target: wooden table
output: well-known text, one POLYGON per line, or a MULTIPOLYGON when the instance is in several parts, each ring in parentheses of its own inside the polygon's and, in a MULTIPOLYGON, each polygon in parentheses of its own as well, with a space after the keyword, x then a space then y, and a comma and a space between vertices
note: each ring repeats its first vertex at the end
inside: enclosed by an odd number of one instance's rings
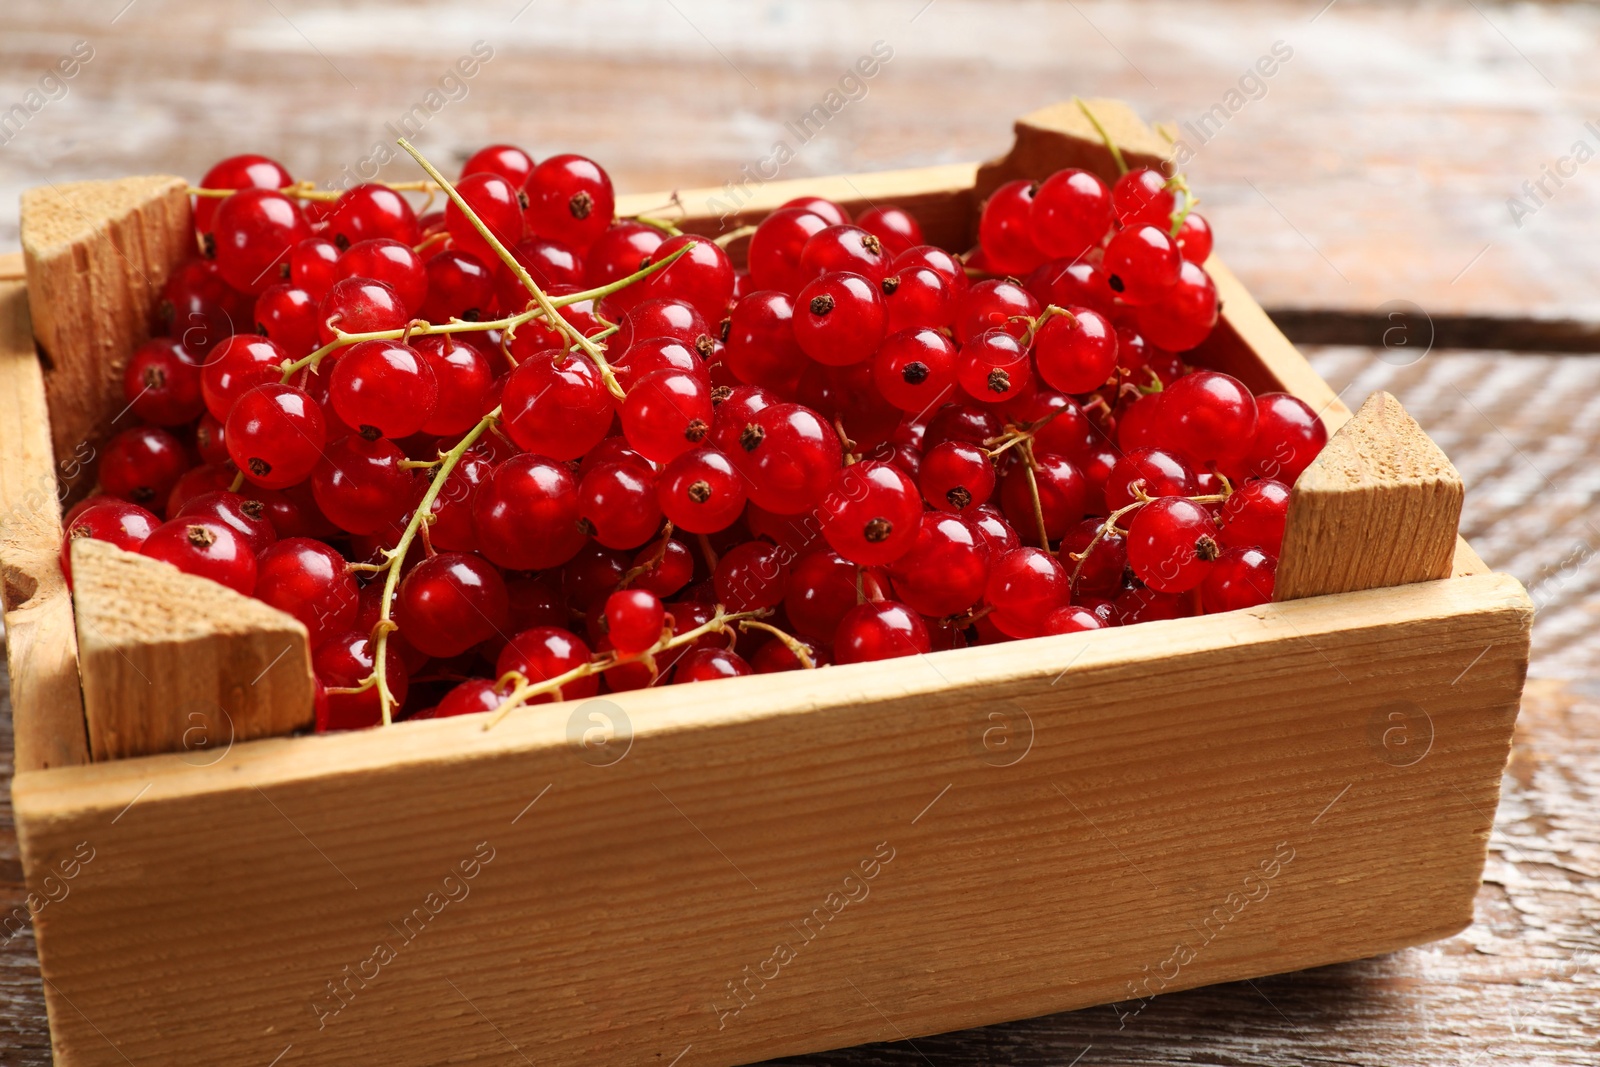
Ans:
MULTIPOLYGON (((9 0, 0 21, 0 112, 83 39, 94 55, 17 133, 0 128, 0 249, 15 244, 15 193, 45 181, 166 171, 197 177, 216 157, 254 148, 279 156, 299 175, 330 182, 359 161, 481 39, 495 53, 416 138, 425 152, 447 162, 492 139, 522 141, 539 155, 572 148, 604 160, 624 190, 720 184, 752 165, 879 39, 895 57, 783 170, 784 177, 977 158, 1006 148, 1009 117, 1073 91, 1130 98, 1153 117, 1197 123, 1278 40, 1294 52, 1224 120, 1213 117, 1188 169, 1231 265, 1300 340, 1368 343, 1370 347, 1307 347, 1320 372, 1354 404, 1379 387, 1395 393, 1453 458, 1469 485, 1463 532, 1492 566, 1519 576, 1539 606, 1531 677, 1493 835, 1476 924, 1453 939, 1371 960, 1165 996, 1125 1023, 1105 1007, 909 1042, 898 1040, 893 1002, 862 1003, 889 1043, 786 1061, 798 1064, 1594 1064, 1600 1057, 1600 646, 1597 628, 1600 359, 1551 352, 1594 350, 1600 337, 1600 257, 1595 257, 1600 161, 1579 169, 1516 224, 1508 200, 1584 140, 1600 149, 1600 130, 1584 126, 1600 77, 1590 57, 1600 11, 1567 5, 1363 6, 1353 3, 999 5, 963 0, 871 0, 821 9, 673 1, 636 8, 399 0, 355 14, 300 3, 110 4, 9 0), (1409 325, 1408 345, 1382 344, 1397 321, 1409 325)), ((0 941, 0 1064, 48 1064, 48 1037, 31 929, 0 941)), ((22 905, 23 893, 7 789, 0 797, 0 915, 22 905)), ((0 747, 10 754, 9 714, 0 715, 0 747)))

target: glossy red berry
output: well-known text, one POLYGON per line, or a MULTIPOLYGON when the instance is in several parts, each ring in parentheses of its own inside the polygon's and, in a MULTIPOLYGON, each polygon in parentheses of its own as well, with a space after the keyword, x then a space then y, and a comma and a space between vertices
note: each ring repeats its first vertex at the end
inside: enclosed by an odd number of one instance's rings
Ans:
POLYGON ((724 453, 713 447, 698 447, 675 456, 662 470, 657 487, 657 497, 661 510, 676 527, 690 533, 715 533, 733 524, 743 512, 747 497, 742 476, 724 453))
POLYGON ((90 504, 67 522, 60 557, 60 565, 70 587, 71 581, 71 546, 75 540, 90 539, 107 542, 127 551, 138 552, 145 541, 161 523, 155 514, 140 506, 113 497, 91 498, 90 504))
POLYGON ((493 144, 480 149, 468 158, 462 169, 462 176, 483 172, 495 174, 510 181, 513 186, 520 189, 527 180, 534 168, 534 160, 527 152, 516 146, 504 144, 493 144))
POLYGON ((857 226, 845 224, 826 227, 808 238, 802 250, 799 264, 801 273, 811 279, 830 273, 846 272, 859 275, 874 283, 880 283, 888 274, 892 257, 884 248, 878 237, 857 226))
POLYGON ((945 441, 928 450, 923 456, 918 478, 919 487, 926 502, 937 510, 958 514, 966 514, 989 500, 997 483, 992 461, 984 448, 965 441, 945 441))
POLYGON ((437 395, 432 414, 420 429, 422 433, 440 436, 451 436, 463 433, 480 421, 485 410, 485 399, 494 380, 494 371, 487 356, 477 347, 447 334, 417 337, 411 346, 421 357, 432 373, 437 395))
POLYGON ((1170 228, 1177 205, 1175 191, 1169 187, 1167 177, 1153 168, 1137 168, 1123 174, 1114 185, 1112 192, 1113 206, 1119 222, 1126 227, 1146 224, 1166 229, 1170 228))
POLYGON ((616 462, 600 465, 584 474, 578 485, 578 527, 606 547, 618 549, 636 548, 655 536, 661 524, 661 509, 657 502, 656 479, 654 472, 632 463, 616 462))
MULTIPOLYGON (((355 693, 331 692, 336 689, 356 689, 375 672, 376 652, 370 633, 352 629, 333 633, 313 649, 312 662, 316 677, 328 690, 325 703, 317 709, 316 732, 355 729, 377 725, 382 721, 380 693, 375 686, 355 693)), ((385 680, 388 689, 398 704, 403 706, 409 691, 409 676, 397 642, 392 635, 386 643, 385 680)))
POLYGON ((1252 480, 1237 487, 1223 504, 1218 517, 1220 542, 1227 548, 1259 548, 1274 556, 1278 554, 1282 540, 1289 506, 1290 488, 1282 483, 1271 480, 1252 480))
POLYGON ((464 251, 448 249, 432 256, 425 262, 426 296, 417 314, 431 322, 446 323, 453 319, 472 322, 487 318, 496 293, 496 277, 482 260, 464 251))
POLYGON ((1213 282, 1202 268, 1185 259, 1181 264, 1178 281, 1156 302, 1137 308, 1136 317, 1140 332, 1152 343, 1172 352, 1184 352, 1196 347, 1209 337, 1218 317, 1218 298, 1213 282))
POLYGON ((218 271, 231 287, 245 293, 257 294, 289 278, 289 254, 296 244, 310 236, 310 229, 296 202, 274 190, 244 189, 223 200, 212 219, 212 234, 218 271))
POLYGON ((876 661, 930 652, 931 642, 927 629, 919 615, 904 604, 885 600, 859 604, 846 613, 836 629, 832 643, 836 663, 843 664, 876 661))
POLYGON ((710 432, 714 412, 709 383, 697 375, 665 367, 645 375, 631 384, 620 411, 623 432, 632 447, 654 463, 665 463, 705 441, 710 432))
MULTIPOLYGON (((457 192, 484 226, 503 248, 510 250, 522 240, 524 233, 523 195, 514 184, 499 174, 480 171, 464 176, 456 185, 457 192)), ((445 223, 456 248, 476 257, 486 264, 498 263, 501 259, 494 248, 452 197, 445 205, 445 223)))
POLYGON ((1150 225, 1136 225, 1118 232, 1107 245, 1103 265, 1109 287, 1126 303, 1135 307, 1151 304, 1163 299, 1179 280, 1182 261, 1175 243, 1166 230, 1150 225))
POLYGON ((329 398, 340 419, 366 437, 404 438, 420 431, 434 415, 439 392, 431 365, 417 350, 397 340, 369 340, 353 345, 338 355, 328 381, 329 398))
POLYGON ((986 544, 963 518, 942 512, 923 513, 918 535, 910 549, 889 566, 888 572, 897 599, 924 615, 938 617, 957 615, 974 607, 983 595, 988 577, 988 549, 986 544))
POLYGON ((319 303, 306 291, 286 283, 270 287, 257 297, 253 312, 256 332, 275 341, 292 358, 299 359, 318 347, 317 318, 319 303))
POLYGON ((157 310, 168 335, 183 344, 190 353, 202 358, 225 337, 251 330, 251 297, 235 290, 223 279, 215 261, 197 258, 176 268, 163 286, 157 310))
POLYGON ((1272 601, 1275 585, 1276 557, 1257 548, 1228 548, 1213 563, 1200 589, 1201 600, 1207 614, 1258 606, 1272 601))
POLYGON ((1051 612, 1067 603, 1069 595, 1069 574, 1054 556, 1037 548, 1019 547, 991 558, 989 575, 985 590, 985 600, 993 609, 988 617, 1001 632, 1011 637, 1024 638, 1039 636, 1045 632, 1046 619, 1051 612))
POLYGON ((744 676, 754 673, 752 668, 741 656, 730 650, 718 648, 693 648, 677 661, 673 676, 674 683, 697 682, 744 676))
POLYGON ((919 534, 922 509, 921 496, 912 480, 895 466, 867 460, 840 469, 825 499, 822 521, 823 534, 831 547, 842 556, 860 565, 876 566, 893 562, 910 549, 919 534))
POLYGON ((1135 485, 1148 497, 1186 496, 1195 492, 1195 476, 1191 467, 1180 457, 1162 449, 1140 448, 1129 452, 1117 462, 1105 485, 1105 505, 1110 512, 1134 503, 1138 499, 1134 491, 1135 485))
POLYGON ((719 602, 734 611, 748 611, 775 607, 785 599, 788 581, 785 550, 765 541, 745 541, 722 555, 714 572, 714 583, 719 602))
POLYGON ((532 169, 523 187, 527 202, 525 218, 528 233, 562 242, 581 254, 597 241, 611 224, 615 209, 612 183, 604 169, 585 157, 567 154, 547 158, 532 169))
POLYGON ((551 350, 523 361, 506 379, 502 401, 504 430, 517 445, 527 451, 559 460, 578 459, 605 438, 615 414, 612 398, 593 363, 580 355, 551 350))
POLYGON ((945 334, 931 328, 916 328, 889 335, 878 349, 872 361, 873 382, 885 400, 901 410, 916 413, 929 411, 950 398, 956 377, 957 350, 954 344, 945 334))
POLYGON ((342 253, 336 267, 339 278, 366 278, 382 282, 394 290, 409 315, 417 315, 427 295, 429 282, 425 261, 409 246, 388 238, 374 238, 355 243, 342 253))
POLYGON ((891 272, 896 273, 915 268, 928 268, 939 274, 949 288, 952 299, 959 300, 970 287, 970 281, 961 260, 952 253, 932 245, 920 245, 896 255, 891 267, 891 272))
POLYGON ((333 341, 337 335, 335 331, 350 334, 400 329, 409 321, 409 314, 404 303, 393 289, 382 282, 363 278, 345 278, 336 282, 318 305, 318 343, 325 345, 333 341))
MULTIPOLYGON (((576 635, 562 628, 543 626, 515 634, 499 655, 495 669, 498 676, 514 672, 529 682, 539 682, 562 676, 590 661, 591 653, 588 645, 576 635)), ((599 675, 592 674, 571 680, 560 687, 560 696, 565 700, 582 699, 596 695, 599 687, 599 675)), ((530 697, 528 704, 550 703, 555 695, 546 693, 530 697)))
POLYGON ((1018 179, 1003 184, 990 195, 983 208, 979 225, 979 242, 990 267, 997 273, 1023 275, 1037 267, 1047 257, 1034 242, 1032 217, 1036 191, 1040 187, 1029 179, 1018 179))
POLYGON ((195 420, 205 408, 201 388, 201 362, 177 341, 169 338, 154 338, 135 349, 126 366, 123 378, 123 395, 135 415, 149 422, 164 426, 177 426, 195 420))
POLYGON ((599 287, 609 284, 638 271, 648 264, 650 255, 663 244, 667 235, 659 229, 642 223, 623 221, 607 227, 583 256, 585 272, 584 283, 585 287, 599 287))
POLYGON ((498 570, 478 555, 460 553, 442 553, 420 561, 401 581, 395 609, 395 620, 411 645, 431 657, 446 658, 459 655, 481 642, 501 634, 509 622, 509 602, 506 586, 498 570))
POLYGON ((676 299, 692 305, 707 321, 721 321, 733 296, 734 268, 726 252, 712 241, 699 235, 684 234, 667 238, 640 267, 666 260, 682 249, 688 248, 667 266, 612 297, 621 306, 630 307, 647 299, 676 299))
MULTIPOLYGON (((200 188, 218 190, 264 189, 269 190, 280 190, 292 184, 293 180, 288 171, 276 161, 262 155, 242 154, 222 160, 209 169, 200 182, 200 188)), ((212 220, 223 199, 215 197, 194 197, 194 221, 196 230, 203 234, 212 233, 212 220)))
MULTIPOLYGON (((175 510, 168 509, 173 518, 186 517, 219 521, 229 526, 244 538, 251 552, 258 556, 276 542, 278 536, 269 518, 267 504, 261 500, 228 491, 225 485, 193 494, 184 499, 175 510)), ((233 471, 227 471, 227 481, 231 484, 233 471)), ((177 498, 179 491, 175 488, 172 500, 177 498)))
POLYGON ((1001 484, 1001 507, 1010 524, 1031 541, 1036 539, 1041 516, 1045 534, 1052 542, 1058 540, 1085 515, 1087 494, 1086 481, 1077 467, 1065 457, 1048 453, 1035 453, 1037 465, 1034 471, 1034 488, 1028 484, 1028 470, 1020 459, 1010 468, 1001 484), (1036 487, 1039 504, 1037 512, 1032 498, 1036 487))
POLYGON ((878 238, 885 252, 891 259, 923 243, 923 232, 916 218, 903 209, 890 205, 869 207, 856 221, 857 226, 878 238))
POLYGON ((232 461, 251 483, 269 489, 287 488, 307 478, 320 460, 325 442, 325 424, 319 407, 307 393, 291 386, 270 383, 257 386, 238 398, 227 420, 225 439, 232 461))
POLYGON ((1055 609, 1045 618, 1043 630, 1044 635, 1056 635, 1105 628, 1107 624, 1098 614, 1083 606, 1069 605, 1055 609))
POLYGON ((959 300, 955 321, 956 340, 963 344, 987 330, 1000 329, 1017 337, 1027 334, 1029 325, 1041 310, 1037 300, 1021 285, 1009 279, 991 279, 973 285, 959 300))
POLYGON ((247 597, 253 592, 256 576, 256 557, 242 536, 223 523, 205 519, 179 518, 168 522, 151 532, 138 549, 145 556, 172 564, 185 573, 211 579, 247 597))
POLYGON ((970 338, 962 344, 956 362, 956 380, 966 394, 982 403, 999 403, 1017 397, 1030 382, 1031 368, 1029 353, 1012 334, 998 328, 986 331, 970 338))
POLYGON ((824 220, 829 225, 842 225, 851 223, 852 219, 850 214, 840 203, 818 196, 799 196, 791 199, 782 204, 780 210, 795 209, 811 212, 824 220))
POLYGON ((799 404, 780 404, 758 411, 737 433, 734 446, 726 453, 746 480, 746 490, 751 502, 771 512, 785 515, 803 513, 817 504, 829 488, 842 461, 842 450, 836 431, 814 411, 799 404))
POLYGON ((375 534, 389 526, 415 502, 416 488, 412 473, 399 465, 406 456, 387 439, 366 440, 354 434, 327 442, 321 459, 310 478, 316 505, 330 522, 346 532, 361 535, 375 534))
POLYGON ((289 359, 283 349, 269 339, 251 334, 238 334, 227 339, 210 351, 201 370, 201 390, 206 410, 220 422, 225 422, 239 396, 258 385, 281 382, 282 376, 281 365, 289 359))
POLYGON ((1038 374, 1048 385, 1065 393, 1087 393, 1104 385, 1116 369, 1118 348, 1116 333, 1110 322, 1096 311, 1075 306, 1065 315, 1052 314, 1041 323, 1034 337, 1038 374))
POLYGON ((1252 443, 1240 462, 1249 476, 1272 479, 1291 486, 1327 443, 1328 436, 1326 427, 1318 416, 1304 401, 1284 393, 1264 393, 1255 398, 1258 414, 1257 429, 1252 443))
POLYGON ((349 629, 354 625, 359 603, 359 590, 344 558, 330 546, 309 538, 297 537, 278 541, 259 554, 254 596, 266 603, 293 616, 307 627, 313 649, 333 633, 349 629))
POLYGON ((99 466, 100 486, 108 495, 130 501, 153 511, 162 510, 173 487, 190 465, 190 460, 180 440, 171 432, 160 427, 142 426, 120 432, 106 444, 99 466))
POLYGON ((1069 168, 1057 172, 1041 183, 1034 194, 1029 221, 1033 244, 1045 255, 1052 258, 1076 259, 1098 244, 1110 229, 1112 220, 1111 193, 1097 176, 1087 171, 1069 168))
POLYGON ((796 339, 794 329, 794 304, 790 296, 775 290, 753 292, 737 302, 725 323, 723 362, 739 382, 791 393, 806 362, 796 339))
POLYGON ((623 655, 636 655, 649 649, 661 639, 665 613, 661 600, 654 594, 641 589, 628 589, 612 593, 605 602, 604 613, 607 634, 616 650, 623 655))
POLYGON ((586 539, 578 524, 579 514, 576 479, 567 467, 543 456, 520 454, 503 461, 477 489, 473 501, 473 513, 481 552, 497 565, 512 570, 543 570, 565 563, 575 555, 586 539))
POLYGON ((302 240, 291 250, 289 258, 290 267, 289 284, 306 292, 316 301, 320 301, 332 286, 341 276, 338 270, 338 261, 341 254, 339 247, 326 237, 314 236, 302 240))
POLYGON ((1172 444, 1197 463, 1234 459, 1244 454, 1250 447, 1257 433, 1258 417, 1256 402, 1250 390, 1235 378, 1218 372, 1196 371, 1178 379, 1161 393, 1163 413, 1170 424, 1167 433, 1172 444))
POLYGON ((829 273, 816 278, 801 290, 796 306, 794 333, 799 346, 812 359, 827 366, 847 366, 871 358, 883 340, 887 324, 886 310, 878 287, 865 277, 849 273, 829 273))
POLYGON ((1058 557, 1070 574, 1076 571, 1078 577, 1073 593, 1115 595, 1124 585, 1127 562, 1125 537, 1113 530, 1102 530, 1104 519, 1087 517, 1062 536, 1058 557))
POLYGON ((381 184, 369 183, 355 186, 340 195, 326 215, 327 231, 339 249, 346 249, 363 240, 379 238, 391 239, 413 248, 419 241, 420 234, 416 216, 408 201, 399 193, 381 184))
POLYGON ((908 266, 897 269, 880 283, 880 290, 884 295, 887 318, 886 330, 891 334, 913 328, 946 328, 953 323, 957 308, 957 301, 951 287, 940 274, 928 267, 908 266))
POLYGON ((1210 512, 1202 505, 1181 497, 1164 497, 1147 504, 1135 513, 1128 527, 1127 548, 1129 565, 1137 577, 1154 592, 1172 594, 1186 592, 1205 580, 1211 564, 1221 552, 1217 539, 1217 525, 1210 512))

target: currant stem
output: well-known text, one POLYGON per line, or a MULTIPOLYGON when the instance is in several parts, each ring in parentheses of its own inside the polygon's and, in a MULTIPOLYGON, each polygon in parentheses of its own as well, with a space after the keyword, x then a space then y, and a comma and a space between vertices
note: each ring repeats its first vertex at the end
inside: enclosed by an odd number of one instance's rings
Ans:
POLYGON ((627 588, 637 578, 660 565, 665 556, 668 543, 674 531, 671 520, 666 520, 658 537, 656 549, 647 560, 636 565, 625 573, 617 586, 619 590, 627 588))
POLYGON ((672 221, 653 216, 642 215, 633 216, 633 221, 655 228, 674 237, 683 235, 681 231, 672 221))
POLYGON ((708 633, 732 633, 731 623, 771 615, 771 608, 731 613, 719 603, 712 618, 705 623, 679 634, 662 638, 648 650, 628 656, 620 656, 614 651, 604 652, 562 674, 536 682, 523 681, 511 691, 483 727, 485 731, 491 729, 518 707, 524 705, 531 697, 553 693, 560 699, 559 690, 569 683, 604 671, 622 663, 650 659, 660 653, 689 644, 708 633))
POLYGON ((1032 319, 1024 336, 1019 343, 1024 350, 1031 347, 1037 334, 1038 329, 1051 318, 1058 317, 1064 317, 1075 324, 1078 318, 1065 308, 1050 303, 1038 317, 1032 319))
POLYGON ((1044 552, 1049 553, 1049 541, 1035 472, 1036 460, 1032 452, 1031 439, 1019 445, 1023 460, 1023 469, 1026 474, 1040 541, 1040 547, 1044 552))
POLYGON ((735 229, 714 239, 714 243, 725 250, 735 242, 756 232, 757 227, 753 225, 747 225, 735 229))
POLYGON ((1085 101, 1075 96, 1074 101, 1086 118, 1100 135, 1114 162, 1118 169, 1120 174, 1127 174, 1129 169, 1119 149, 1104 126, 1085 101))
POLYGON ((792 653, 805 669, 815 669, 816 665, 807 646, 796 638, 782 630, 769 624, 753 619, 739 621, 739 629, 743 631, 754 629, 769 633, 781 642, 792 653))
MULTIPOLYGON (((1096 545, 1110 532, 1118 529, 1116 525, 1118 520, 1155 499, 1145 492, 1143 479, 1132 482, 1130 487, 1136 498, 1133 502, 1113 511, 1100 526, 1081 552, 1066 554, 1077 562, 1069 579, 1069 589, 1075 590, 1084 564, 1096 545)), ((1232 492, 1231 485, 1225 476, 1219 475, 1224 485, 1224 493, 1191 496, 1184 498, 1196 503, 1215 503, 1225 501, 1232 492)))
POLYGON ((383 725, 391 724, 394 699, 386 678, 387 633, 397 628, 391 617, 392 606, 407 552, 419 529, 428 519, 445 482, 464 454, 500 416, 502 410, 498 406, 487 414, 449 451, 441 455, 438 468, 427 491, 419 503, 395 547, 384 555, 386 574, 379 619, 373 629, 374 658, 373 679, 378 688, 383 725))
MULTIPOLYGON (((277 189, 282 195, 297 199, 324 202, 335 202, 344 193, 336 190, 318 190, 313 181, 305 180, 277 189)), ((431 182, 417 180, 408 182, 373 182, 398 192, 425 192, 431 195, 439 189, 431 182)), ((232 195, 241 190, 233 189, 213 189, 189 186, 185 194, 199 198, 222 199, 232 195)))

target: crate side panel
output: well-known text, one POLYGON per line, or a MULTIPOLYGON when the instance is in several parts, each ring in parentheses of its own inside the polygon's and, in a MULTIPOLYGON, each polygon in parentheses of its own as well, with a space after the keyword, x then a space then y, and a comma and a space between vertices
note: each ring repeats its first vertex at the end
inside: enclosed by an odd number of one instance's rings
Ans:
POLYGON ((1116 643, 1054 639, 1010 647, 1011 677, 995 680, 982 656, 934 658, 838 673, 829 686, 856 686, 859 697, 781 713, 743 703, 778 690, 735 683, 533 712, 546 743, 510 748, 467 723, 430 723, 410 737, 437 739, 432 758, 266 782, 244 765, 189 768, 172 758, 34 775, 18 789, 24 851, 31 870, 57 866, 86 849, 69 898, 37 917, 62 1064, 269 1061, 291 1044, 300 1062, 438 1061, 469 1052, 488 1062, 518 1063, 529 1048, 545 1063, 668 1062, 692 1045, 695 1062, 719 1064, 957 1028, 1111 1001, 1132 1012, 1152 993, 1358 957, 1451 933, 1469 920, 1526 663, 1528 607, 1514 580, 1489 576, 1213 617, 1205 644, 1187 622, 1150 624, 1145 636, 1172 655, 1101 656, 1116 643), (635 733, 626 751, 561 744, 632 711, 635 733), (120 812, 104 794, 75 812, 61 783, 98 777, 126 793, 120 812), (200 793, 169 780, 143 794, 138 782, 187 773, 206 784, 200 793), (690 701, 718 701, 700 728, 684 724, 690 701))

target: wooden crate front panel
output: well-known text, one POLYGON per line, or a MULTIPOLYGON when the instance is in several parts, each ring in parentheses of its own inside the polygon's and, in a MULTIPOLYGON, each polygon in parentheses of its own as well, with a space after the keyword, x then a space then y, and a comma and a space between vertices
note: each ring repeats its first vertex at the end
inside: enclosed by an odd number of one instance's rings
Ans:
POLYGON ((245 743, 208 768, 173 756, 18 775, 15 791, 24 858, 35 873, 79 859, 68 897, 36 916, 58 1062, 73 1067, 131 1062, 268 1063, 288 1049, 295 1063, 406 1062, 733 1064, 808 1050, 917 1035, 1112 1001, 1135 1014, 1145 994, 1350 959, 1444 936, 1468 924, 1526 665, 1530 605, 1514 579, 1488 575, 872 665, 626 694, 614 703, 526 710, 487 734, 476 717, 357 734, 245 743), (630 750, 609 767, 586 762, 568 736, 621 707, 635 726, 630 750))

